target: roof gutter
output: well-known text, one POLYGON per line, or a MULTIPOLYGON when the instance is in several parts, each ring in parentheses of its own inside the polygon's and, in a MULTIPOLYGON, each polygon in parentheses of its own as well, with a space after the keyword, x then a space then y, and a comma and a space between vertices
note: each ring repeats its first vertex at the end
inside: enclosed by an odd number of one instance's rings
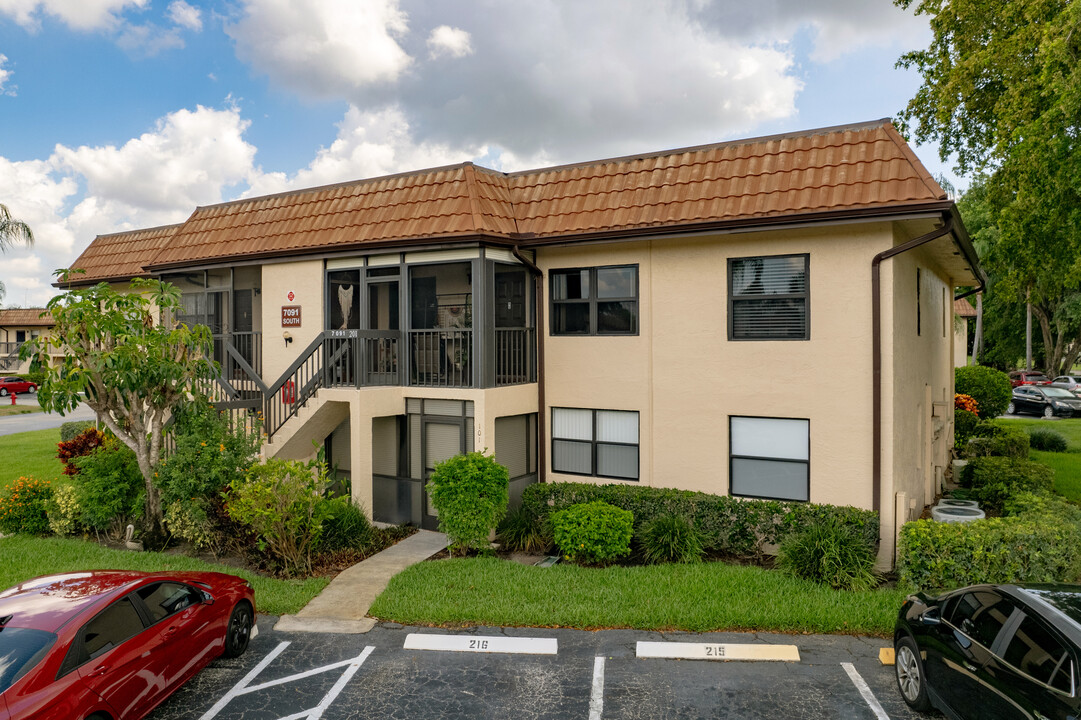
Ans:
MULTIPOLYGON (((872 509, 878 513, 881 509, 882 400, 881 301, 880 266, 883 261, 917 248, 951 233, 954 229, 954 212, 944 212, 942 226, 914 239, 876 254, 871 262, 872 302, 872 356, 873 377, 872 402, 872 509)), ((978 265, 974 265, 974 269, 979 277, 978 265)))
POLYGON ((536 374, 538 389, 537 446, 537 469, 538 479, 541 483, 546 481, 545 444, 542 440, 545 436, 545 421, 546 417, 545 406, 545 378, 544 329, 543 272, 534 262, 522 254, 518 245, 514 245, 510 248, 514 257, 527 267, 534 276, 535 286, 534 294, 536 326, 537 360, 536 374))

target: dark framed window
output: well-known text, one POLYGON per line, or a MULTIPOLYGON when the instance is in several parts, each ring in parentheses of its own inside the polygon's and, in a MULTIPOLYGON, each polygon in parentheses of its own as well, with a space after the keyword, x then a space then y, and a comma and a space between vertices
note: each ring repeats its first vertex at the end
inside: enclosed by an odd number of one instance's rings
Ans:
POLYGON ((550 271, 551 331, 552 335, 638 335, 638 265, 622 265, 554 270, 550 271))
POLYGON ((792 255, 740 258, 729 258, 728 263, 728 340, 809 340, 809 292, 808 288, 809 254, 792 255))
POLYGON ((639 412, 633 411, 599 410, 571 408, 552 408, 552 471, 561 473, 631 480, 639 480, 639 412))
POLYGON ((731 496, 801 501, 809 501, 809 420, 801 419, 731 416, 730 421, 730 458, 729 475, 731 496))

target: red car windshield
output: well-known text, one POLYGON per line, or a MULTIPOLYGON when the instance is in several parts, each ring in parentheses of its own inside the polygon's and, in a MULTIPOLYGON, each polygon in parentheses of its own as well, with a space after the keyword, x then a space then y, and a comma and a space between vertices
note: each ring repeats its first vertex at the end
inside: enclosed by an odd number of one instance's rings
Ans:
POLYGON ((36 629, 0 627, 0 695, 42 660, 57 639, 55 634, 36 629))

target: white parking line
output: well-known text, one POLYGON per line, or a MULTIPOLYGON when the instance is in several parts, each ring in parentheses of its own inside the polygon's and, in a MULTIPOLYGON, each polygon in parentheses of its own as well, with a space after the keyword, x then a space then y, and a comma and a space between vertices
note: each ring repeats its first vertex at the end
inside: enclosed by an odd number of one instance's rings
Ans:
POLYGON ((605 658, 602 656, 596 656, 595 660, 588 720, 601 720, 603 708, 604 676, 605 658))
POLYGON ((850 678, 865 701, 874 713, 878 720, 890 720, 888 716, 872 692, 870 688, 855 668, 852 663, 841 663, 841 665, 850 678))
POLYGON ((290 642, 286 641, 281 643, 262 660, 240 681, 200 718, 200 720, 211 720, 235 698, 344 667, 345 671, 316 707, 283 717, 278 720, 319 720, 325 711, 336 698, 375 648, 368 645, 359 656, 255 685, 249 685, 261 672, 289 646, 290 642))

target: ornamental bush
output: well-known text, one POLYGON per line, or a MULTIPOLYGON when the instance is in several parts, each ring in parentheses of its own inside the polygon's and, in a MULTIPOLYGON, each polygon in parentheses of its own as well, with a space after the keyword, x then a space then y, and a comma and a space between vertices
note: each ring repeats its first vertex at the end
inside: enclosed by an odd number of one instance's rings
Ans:
POLYGON ((479 549, 487 548, 490 536, 506 513, 509 497, 508 493, 509 475, 507 469, 495 461, 494 457, 477 452, 458 455, 437 464, 426 488, 433 505, 437 510, 440 530, 448 535, 454 550, 479 549))
POLYGON ((89 529, 120 536, 128 523, 138 524, 138 520, 142 517, 145 494, 145 486, 134 452, 115 438, 108 436, 103 441, 102 445, 88 455, 72 460, 78 472, 72 478, 76 501, 81 511, 80 522, 89 529))
POLYGON ((629 555, 631 538, 633 534, 633 513, 598 501, 576 505, 552 514, 551 519, 555 542, 566 559, 586 565, 604 564, 615 559, 629 555))
POLYGON ((98 431, 91 423, 91 427, 86 428, 81 432, 65 441, 58 443, 58 451, 57 458, 63 462, 65 466, 63 473, 69 476, 74 476, 79 472, 74 460, 91 454, 104 443, 105 435, 98 431))
POLYGON ((1068 442, 1064 435, 1054 430, 1040 428, 1032 431, 1029 435, 1031 448, 1035 450, 1057 452, 1066 452, 1068 449, 1068 442))
POLYGON ((352 549, 363 549, 372 544, 374 529, 364 510, 352 501, 350 497, 341 496, 323 500, 326 505, 324 511, 327 516, 323 523, 323 530, 318 543, 318 551, 323 552, 333 552, 352 549))
POLYGON ((62 443, 67 442, 91 428, 96 428, 96 423, 93 421, 71 421, 63 423, 60 427, 60 438, 62 443))
POLYGON ((978 414, 978 404, 975 399, 968 395, 957 393, 955 396, 955 409, 964 410, 973 414, 978 414))
POLYGON ((655 519, 643 527, 639 539, 642 555, 648 563, 691 563, 701 561, 704 549, 699 532, 686 518, 675 514, 667 514, 655 519))
POLYGON ((955 390, 957 394, 967 395, 974 399, 978 406, 978 414, 981 419, 992 419, 1004 413, 1011 400, 1012 394, 1012 387, 1007 374, 989 367, 976 365, 955 368, 955 390))
POLYGON ((705 552, 712 554, 746 558, 762 558, 766 545, 776 545, 790 533, 812 524, 833 520, 853 528, 872 548, 878 543, 879 519, 877 512, 852 507, 781 501, 744 499, 691 491, 620 484, 562 483, 532 483, 523 493, 522 508, 533 513, 541 525, 553 513, 576 504, 600 501, 632 512, 637 531, 660 517, 671 513, 682 517, 699 531, 705 552))
POLYGON ((850 528, 835 522, 825 522, 810 525, 788 536, 781 544, 777 560, 778 567, 791 574, 839 589, 858 591, 872 589, 879 581, 874 571, 875 549, 850 528))
POLYGON ((287 576, 311 572, 311 552, 318 543, 323 530, 323 523, 332 509, 322 496, 328 483, 326 466, 322 463, 303 463, 272 458, 263 463, 253 466, 243 478, 234 478, 227 493, 227 511, 230 517, 251 529, 257 537, 258 548, 268 554, 270 560, 287 576))
POLYGON ((43 481, 32 478, 20 477, 16 482, 0 492, 0 533, 16 533, 45 534, 49 531, 47 508, 53 494, 53 490, 50 481, 43 481))
POLYGON ((1028 458, 1030 446, 1030 436, 1021 428, 1009 427, 988 423, 982 423, 974 432, 990 433, 980 435, 971 439, 965 446, 965 456, 971 458, 993 456, 1023 459, 1028 458))
POLYGON ((532 509, 519 506, 509 512, 499 525, 497 538, 505 549, 530 553, 544 553, 553 545, 550 523, 545 519, 539 518, 532 509))
POLYGON ((1025 492, 1049 492, 1053 486, 1054 470, 1037 462, 1016 458, 991 456, 974 458, 964 467, 960 475, 960 485, 972 489, 972 495, 984 509, 996 512, 1002 512, 1007 502, 1017 494, 1025 492))
POLYGON ((958 451, 965 449, 969 440, 973 437, 976 427, 979 422, 979 418, 977 414, 960 408, 955 408, 954 427, 954 446, 958 451))
POLYGON ((54 493, 46 508, 49 528, 51 532, 59 536, 65 536, 72 535, 79 531, 82 525, 81 520, 82 510, 79 506, 75 487, 68 485, 59 485, 54 488, 54 493))

